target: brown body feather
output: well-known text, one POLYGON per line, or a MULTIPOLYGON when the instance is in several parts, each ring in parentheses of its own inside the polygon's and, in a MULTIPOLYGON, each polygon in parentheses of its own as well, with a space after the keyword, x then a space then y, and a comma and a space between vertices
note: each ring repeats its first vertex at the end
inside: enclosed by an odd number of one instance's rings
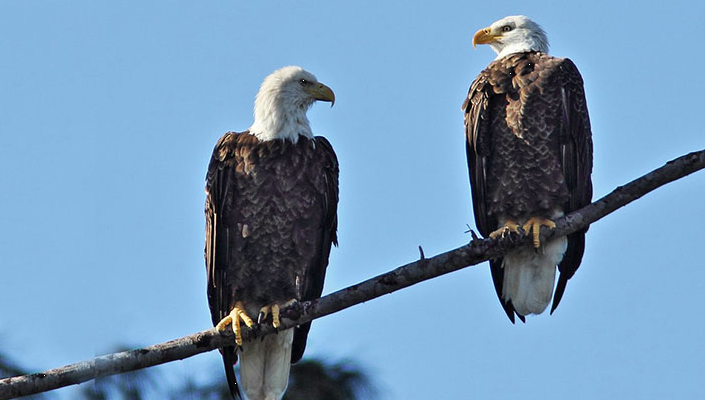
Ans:
MULTIPOLYGON (((331 244, 337 244, 338 163, 330 143, 323 137, 308 138, 300 137, 297 143, 280 139, 262 142, 247 132, 240 133, 228 132, 220 139, 214 150, 207 173, 206 228, 205 256, 208 279, 208 300, 214 325, 230 313, 237 301, 242 301, 247 309, 256 309, 274 303, 280 304, 293 299, 304 301, 317 298, 321 295, 331 244)), ((295 328, 291 362, 296 362, 303 356, 310 323, 295 328)), ((228 381, 232 392, 238 393, 232 365, 238 360, 233 347, 222 349, 228 381)))
MULTIPOLYGON (((509 55, 490 64, 474 81, 464 104, 468 162, 475 220, 480 233, 486 237, 506 219, 523 220, 534 216, 553 218, 556 211, 568 213, 589 204, 592 197, 592 138, 582 79, 575 65, 568 59, 556 58, 540 52, 527 52, 509 55)), ((568 247, 558 267, 560 274, 551 311, 555 310, 563 294, 567 280, 571 278, 579 266, 583 255, 585 230, 568 236, 568 247)), ((511 303, 502 298, 503 271, 502 259, 490 262, 495 288, 507 315, 513 323, 515 311, 511 303)))

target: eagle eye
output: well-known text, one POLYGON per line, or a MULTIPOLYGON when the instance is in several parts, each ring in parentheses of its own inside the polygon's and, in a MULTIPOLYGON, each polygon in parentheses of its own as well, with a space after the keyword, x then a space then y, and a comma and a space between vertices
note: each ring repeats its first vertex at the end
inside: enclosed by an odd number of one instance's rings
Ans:
POLYGON ((301 79, 300 82, 301 85, 305 85, 303 86, 310 84, 308 83, 310 82, 305 79, 301 79))
POLYGON ((512 30, 512 27, 510 25, 506 25, 501 28, 502 33, 503 32, 508 32, 512 30))

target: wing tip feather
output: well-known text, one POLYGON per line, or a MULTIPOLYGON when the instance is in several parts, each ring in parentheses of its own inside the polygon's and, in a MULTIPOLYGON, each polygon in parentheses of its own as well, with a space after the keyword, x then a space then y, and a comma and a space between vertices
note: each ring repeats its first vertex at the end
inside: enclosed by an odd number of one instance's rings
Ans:
POLYGON ((237 361, 237 358, 235 354, 235 347, 224 347, 222 350, 223 359, 228 386, 231 396, 235 400, 241 400, 242 398, 237 381, 235 374, 234 365, 237 361))

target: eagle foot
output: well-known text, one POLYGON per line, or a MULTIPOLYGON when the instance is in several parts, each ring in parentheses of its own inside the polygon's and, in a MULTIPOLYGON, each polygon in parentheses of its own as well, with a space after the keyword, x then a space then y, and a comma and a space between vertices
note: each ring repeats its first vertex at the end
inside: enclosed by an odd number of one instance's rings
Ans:
POLYGON ((267 318, 271 312, 272 318, 272 324, 275 329, 278 329, 281 325, 279 313, 280 309, 284 308, 297 302, 297 299, 292 299, 280 305, 275 303, 270 305, 265 306, 261 308, 258 317, 258 324, 262 324, 267 318))
POLYGON ((237 345, 241 346, 243 342, 242 336, 241 319, 250 330, 254 325, 253 320, 246 314, 242 302, 237 301, 232 311, 215 326, 218 331, 224 331, 226 326, 230 324, 235 335, 237 345))
POLYGON ((533 232, 533 244, 536 249, 540 246, 540 230, 541 226, 545 226, 550 229, 555 229, 556 225, 552 220, 540 217, 532 217, 524 224, 522 228, 527 235, 533 232))
POLYGON ((513 232, 514 233, 520 234, 519 225, 515 221, 511 220, 507 220, 503 226, 489 234, 489 238, 496 239, 499 237, 503 238, 513 232))

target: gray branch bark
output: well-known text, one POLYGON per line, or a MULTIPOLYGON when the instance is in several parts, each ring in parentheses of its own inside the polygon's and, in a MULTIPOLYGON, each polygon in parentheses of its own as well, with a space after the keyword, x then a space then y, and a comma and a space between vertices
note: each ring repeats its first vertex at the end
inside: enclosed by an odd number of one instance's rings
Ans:
MULTIPOLYGON (((530 245, 532 238, 513 235, 497 240, 475 238, 468 244, 430 258, 425 258, 422 249, 420 259, 368 280, 333 293, 316 300, 295 304, 282 310, 282 330, 346 309, 352 306, 439 276, 504 255, 509 251, 523 245, 530 245)), ((96 378, 130 371, 186 358, 224 346, 234 346, 234 336, 231 331, 220 333, 213 328, 178 339, 140 349, 115 353, 39 373, 8 378, 0 380, 0 400, 33 394, 84 382, 96 378)), ((655 170, 623 186, 618 187, 608 195, 577 211, 557 220, 555 230, 542 230, 542 240, 547 240, 554 236, 566 235, 581 229, 663 185, 705 168, 705 149, 678 158, 655 170)), ((243 334, 244 340, 273 333, 274 329, 270 326, 263 326, 243 334)))

